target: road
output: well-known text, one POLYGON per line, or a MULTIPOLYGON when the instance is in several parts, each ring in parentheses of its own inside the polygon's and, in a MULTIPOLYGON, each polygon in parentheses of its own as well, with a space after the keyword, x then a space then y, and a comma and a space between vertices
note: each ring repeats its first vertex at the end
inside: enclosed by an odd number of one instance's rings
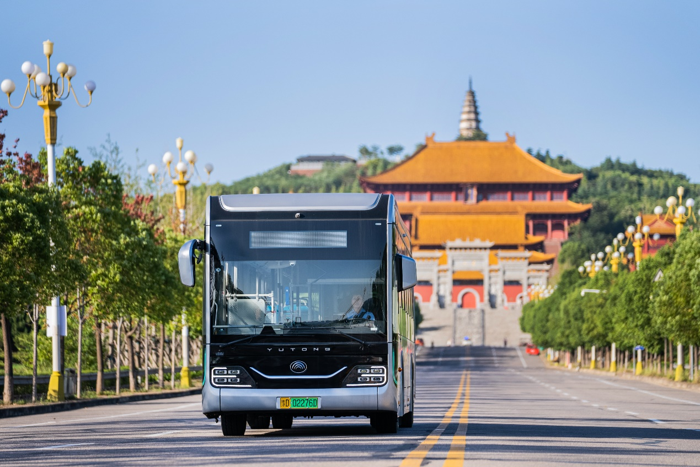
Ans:
POLYGON ((218 424, 202 417, 198 396, 81 409, 73 411, 0 420, 0 465, 85 465, 108 464, 133 465, 274 465, 297 466, 321 465, 410 466, 485 466, 510 464, 532 466, 587 465, 700 465, 700 394, 612 377, 545 369, 540 359, 513 348, 445 348, 425 349, 419 360, 419 382, 415 423, 413 429, 401 429, 396 435, 377 435, 364 418, 332 418, 296 419, 291 430, 248 430, 244 438, 223 438, 218 424))

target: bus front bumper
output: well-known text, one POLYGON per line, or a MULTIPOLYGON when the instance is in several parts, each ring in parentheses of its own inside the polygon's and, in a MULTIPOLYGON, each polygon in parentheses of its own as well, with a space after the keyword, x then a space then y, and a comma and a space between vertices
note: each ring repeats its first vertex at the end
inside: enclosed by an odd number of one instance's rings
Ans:
POLYGON ((253 389, 215 388, 208 384, 204 386, 202 394, 203 412, 209 416, 215 416, 221 413, 241 412, 250 413, 284 413, 310 415, 358 415, 389 411, 397 412, 396 387, 391 383, 378 387, 330 388, 322 389, 253 389), (280 397, 319 397, 319 409, 279 409, 279 401, 280 397))

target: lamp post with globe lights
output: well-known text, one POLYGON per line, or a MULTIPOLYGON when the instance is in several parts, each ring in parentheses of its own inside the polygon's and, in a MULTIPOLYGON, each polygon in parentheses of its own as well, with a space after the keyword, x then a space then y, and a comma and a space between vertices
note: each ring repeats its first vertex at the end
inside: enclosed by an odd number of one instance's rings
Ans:
MULTIPOLYGON (((55 145, 57 137, 57 117, 56 110, 62 105, 62 101, 68 99, 72 93, 78 106, 87 108, 92 102, 92 95, 96 88, 94 81, 87 81, 84 86, 90 99, 86 105, 82 105, 79 101, 72 82, 77 72, 76 67, 62 62, 58 63, 56 70, 59 76, 54 81, 51 71, 50 59, 53 54, 53 43, 48 40, 43 43, 43 52, 46 57, 46 73, 38 65, 26 60, 21 66, 21 71, 28 78, 22 99, 18 106, 14 106, 11 102, 11 95, 16 89, 15 83, 9 79, 3 80, 0 84, 0 90, 7 95, 9 107, 17 110, 23 106, 28 94, 37 100, 37 105, 43 109, 44 134, 47 147, 48 183, 51 187, 56 184, 55 156, 55 145)), ((52 338, 52 368, 47 397, 51 400, 65 400, 64 391, 63 376, 61 369, 60 335, 66 336, 66 316, 65 307, 60 305, 60 297, 53 297, 51 306, 47 306, 47 322, 49 326, 48 332, 52 338)))
MULTIPOLYGON (((178 150, 178 161, 175 165, 175 176, 172 175, 171 166, 174 160, 173 154, 169 151, 164 154, 162 160, 166 166, 167 176, 176 187, 175 200, 179 214, 180 226, 180 231, 184 236, 186 228, 186 189, 189 182, 194 175, 203 183, 207 183, 214 166, 208 163, 203 166, 207 174, 207 181, 201 179, 196 168, 197 156, 194 151, 190 150, 186 151, 183 158, 182 150, 184 142, 182 138, 176 138, 176 146, 178 150)), ((181 315, 182 325, 183 360, 181 372, 181 387, 186 388, 190 388, 189 361, 189 326, 187 325, 185 307, 181 315)), ((156 164, 150 164, 147 169, 153 180, 157 183, 156 176, 159 170, 156 164)), ((164 175, 161 182, 166 178, 164 175)))
MULTIPOLYGON (((178 150, 178 161, 175 165, 175 175, 172 174, 171 165, 174 160, 173 154, 169 151, 164 154, 162 160, 166 166, 167 176, 172 179, 172 183, 176 186, 175 200, 179 215, 181 233, 185 234, 186 222, 186 203, 187 199, 186 188, 193 176, 196 175, 202 183, 207 183, 214 166, 208 163, 203 166, 207 174, 207 181, 202 180, 196 168, 197 156, 194 151, 190 150, 186 151, 184 155, 184 162, 182 153, 183 143, 183 138, 176 138, 176 146, 178 150)), ((159 171, 157 164, 150 164, 148 167, 149 174, 153 177, 153 181, 156 182, 156 176, 159 171)))
MULTIPOLYGON (((673 222, 676 227, 676 238, 678 238, 682 231, 683 227, 689 219, 695 220, 695 216, 693 212, 694 204, 694 199, 688 198, 683 204, 684 187, 680 186, 677 189, 678 198, 671 196, 667 199, 666 204, 668 209, 665 218, 673 217, 673 222)), ((658 217, 663 212, 663 208, 657 206, 654 211, 658 217)))

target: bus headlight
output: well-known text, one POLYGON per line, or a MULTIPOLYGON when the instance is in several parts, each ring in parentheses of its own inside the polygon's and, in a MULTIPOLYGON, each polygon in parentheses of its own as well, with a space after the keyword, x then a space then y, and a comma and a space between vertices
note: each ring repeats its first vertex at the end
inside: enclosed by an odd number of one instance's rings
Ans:
POLYGON ((243 367, 237 366, 231 366, 229 367, 216 367, 211 370, 211 377, 212 385, 216 387, 235 387, 240 388, 251 387, 255 387, 255 382, 243 367))
POLYGON ((380 366, 360 365, 353 368, 343 381, 343 385, 348 387, 367 386, 380 386, 386 384, 387 380, 387 371, 386 367, 380 366))

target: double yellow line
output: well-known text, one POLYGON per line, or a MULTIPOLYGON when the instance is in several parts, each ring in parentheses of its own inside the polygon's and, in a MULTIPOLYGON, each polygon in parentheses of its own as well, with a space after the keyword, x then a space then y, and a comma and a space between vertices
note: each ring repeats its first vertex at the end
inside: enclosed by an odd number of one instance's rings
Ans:
POLYGON ((432 448, 438 441, 447 427, 452 421, 463 395, 464 401, 461 412, 459 416, 459 424, 457 430, 453 436, 450 448, 443 466, 445 467, 462 466, 464 461, 466 444, 470 393, 470 374, 466 370, 462 375, 457 394, 452 404, 437 428, 421 442, 419 446, 410 453, 401 463, 399 467, 420 467, 423 461, 432 448))

